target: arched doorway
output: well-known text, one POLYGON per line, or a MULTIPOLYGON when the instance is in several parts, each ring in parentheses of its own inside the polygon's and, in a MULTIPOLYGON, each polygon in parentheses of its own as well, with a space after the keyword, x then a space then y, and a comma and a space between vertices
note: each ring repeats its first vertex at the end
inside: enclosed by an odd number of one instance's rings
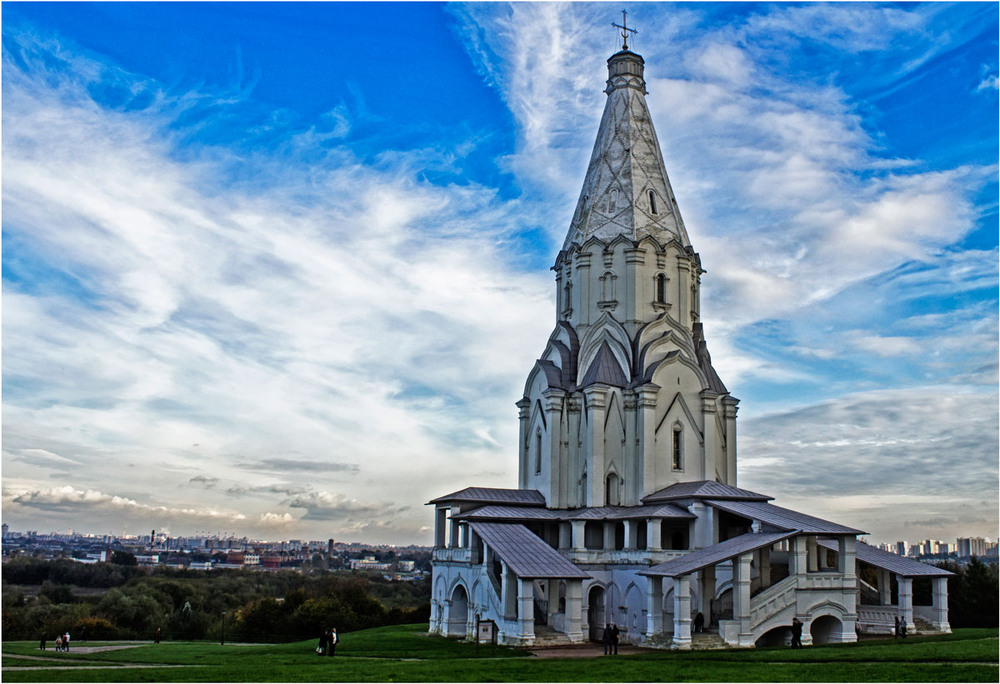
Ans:
POLYGON ((468 636, 468 622, 469 608, 468 595, 463 585, 459 584, 454 589, 451 598, 451 603, 448 616, 447 636, 465 638, 468 636))
POLYGON ((588 596, 588 612, 587 612, 589 631, 589 638, 591 641, 600 642, 603 635, 603 630, 607 622, 606 616, 605 599, 605 591, 603 587, 599 586, 595 586, 590 589, 588 596))
POLYGON ((785 625, 773 628, 756 640, 755 647, 776 647, 789 645, 791 642, 792 631, 790 626, 785 625))
POLYGON ((810 624, 810 632, 813 644, 818 645, 828 643, 841 641, 842 627, 842 622, 836 617, 829 615, 823 615, 812 620, 810 624))

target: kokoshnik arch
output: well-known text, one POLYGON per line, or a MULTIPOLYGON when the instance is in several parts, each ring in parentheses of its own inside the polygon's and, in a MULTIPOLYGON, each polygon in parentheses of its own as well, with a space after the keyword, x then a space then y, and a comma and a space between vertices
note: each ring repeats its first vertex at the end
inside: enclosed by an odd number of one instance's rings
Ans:
POLYGON ((787 639, 794 616, 804 622, 803 643, 854 642, 858 631, 891 631, 897 616, 924 630, 948 631, 946 571, 876 549, 856 540, 862 531, 770 504, 773 497, 737 488, 737 403, 713 368, 700 319, 701 260, 693 248, 669 180, 645 99, 644 60, 625 46, 608 59, 607 101, 583 187, 563 246, 555 261, 556 323, 543 352, 528 375, 519 411, 518 489, 467 488, 429 502, 436 507, 431 633, 472 639, 478 619, 495 621, 500 643, 578 642, 599 637, 606 623, 618 624, 625 642, 690 649, 693 637, 744 647, 787 639), (931 582, 932 606, 914 606, 912 582, 931 582), (693 618, 701 612, 708 636, 692 635, 693 618))

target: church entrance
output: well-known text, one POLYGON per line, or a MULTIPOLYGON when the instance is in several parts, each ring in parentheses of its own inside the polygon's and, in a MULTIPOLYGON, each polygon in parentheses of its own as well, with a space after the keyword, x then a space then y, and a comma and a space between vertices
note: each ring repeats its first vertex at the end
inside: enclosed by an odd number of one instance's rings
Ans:
POLYGON ((465 638, 468 636, 468 595, 463 585, 457 585, 453 592, 448 613, 447 636, 465 638))
POLYGON ((602 640, 604 627, 608 621, 606 618, 605 597, 605 591, 603 587, 596 586, 591 588, 588 597, 588 611, 587 615, 589 630, 589 640, 595 642, 599 642, 602 640))

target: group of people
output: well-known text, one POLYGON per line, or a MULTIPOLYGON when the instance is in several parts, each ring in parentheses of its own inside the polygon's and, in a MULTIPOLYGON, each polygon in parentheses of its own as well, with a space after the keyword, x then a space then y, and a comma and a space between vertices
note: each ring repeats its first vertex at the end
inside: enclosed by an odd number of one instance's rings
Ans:
POLYGON ((604 655, 618 654, 618 647, 620 639, 620 631, 617 625, 612 623, 607 623, 602 635, 602 642, 604 646, 604 655))
POLYGON ((905 617, 896 616, 895 619, 894 638, 899 638, 901 637, 905 639, 907 636, 907 622, 905 617))
POLYGON ((330 628, 323 631, 320 638, 316 653, 321 656, 334 657, 337 644, 339 640, 336 628, 330 628))
MULTIPOLYGON (((58 636, 55 641, 55 650, 61 652, 68 652, 70 648, 70 635, 68 631, 63 634, 58 636)), ((47 641, 43 636, 40 641, 39 650, 46 650, 47 641)))

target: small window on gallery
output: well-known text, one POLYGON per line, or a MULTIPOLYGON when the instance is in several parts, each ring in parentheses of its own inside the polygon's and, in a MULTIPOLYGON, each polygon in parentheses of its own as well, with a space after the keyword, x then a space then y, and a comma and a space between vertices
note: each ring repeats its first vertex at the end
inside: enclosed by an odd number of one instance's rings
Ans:
POLYGON ((683 466, 682 457, 682 429, 679 425, 674 427, 673 431, 672 454, 672 466, 673 470, 681 470, 683 466))

